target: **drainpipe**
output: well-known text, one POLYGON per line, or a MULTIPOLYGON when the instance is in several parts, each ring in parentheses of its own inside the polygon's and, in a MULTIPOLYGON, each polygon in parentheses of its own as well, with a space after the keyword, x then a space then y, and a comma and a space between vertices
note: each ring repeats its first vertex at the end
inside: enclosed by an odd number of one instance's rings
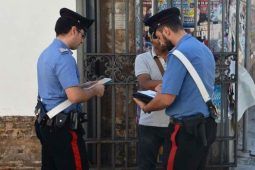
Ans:
MULTIPOLYGON (((250 65, 249 66, 250 56, 250 36, 251 18, 251 0, 247 0, 246 3, 246 22, 245 39, 245 59, 244 64, 245 68, 249 71, 250 65)), ((244 113, 243 122, 243 150, 244 152, 248 152, 247 142, 248 136, 247 138, 248 130, 248 117, 249 109, 244 113)))

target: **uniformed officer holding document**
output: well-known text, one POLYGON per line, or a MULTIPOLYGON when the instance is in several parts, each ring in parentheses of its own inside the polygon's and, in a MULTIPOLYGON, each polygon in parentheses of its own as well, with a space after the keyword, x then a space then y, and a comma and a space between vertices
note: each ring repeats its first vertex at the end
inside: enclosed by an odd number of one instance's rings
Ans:
POLYGON ((215 116, 211 101, 205 102, 204 94, 206 94, 209 100, 213 92, 215 76, 215 62, 211 51, 202 43, 184 31, 180 17, 180 12, 178 8, 170 8, 157 13, 146 21, 146 24, 153 27, 160 42, 165 45, 171 43, 175 45, 174 49, 169 52, 167 62, 167 68, 163 77, 161 93, 157 94, 152 101, 146 104, 137 99, 134 99, 144 112, 148 112, 166 108, 166 112, 171 118, 169 129, 170 133, 168 139, 168 153, 164 158, 165 168, 168 170, 201 170, 205 169, 206 158, 208 154, 208 151, 216 136, 216 124, 214 118, 215 116), (194 69, 200 78, 206 93, 201 93, 196 80, 195 82, 189 68, 184 65, 179 58, 180 55, 186 59, 194 69))
POLYGON ((60 11, 60 16, 57 21, 55 27, 56 37, 50 45, 43 51, 38 60, 37 66, 38 86, 38 102, 37 106, 38 112, 38 117, 36 121, 36 131, 42 145, 42 170, 85 170, 89 169, 88 161, 86 154, 85 143, 82 138, 81 127, 82 119, 80 103, 88 101, 92 96, 102 96, 104 93, 104 85, 98 83, 91 88, 87 89, 82 89, 79 85, 79 74, 76 63, 71 50, 76 50, 83 42, 89 27, 93 24, 93 20, 84 17, 66 8, 62 8, 60 11), (45 114, 67 99, 73 104, 59 113, 51 119, 45 114))

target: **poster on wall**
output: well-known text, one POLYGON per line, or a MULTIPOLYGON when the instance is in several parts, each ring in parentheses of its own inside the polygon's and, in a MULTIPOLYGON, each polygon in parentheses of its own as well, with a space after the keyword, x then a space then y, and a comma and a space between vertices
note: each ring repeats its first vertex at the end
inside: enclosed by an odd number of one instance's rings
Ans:
POLYGON ((136 22, 139 24, 136 24, 136 50, 137 54, 139 54, 143 52, 148 51, 150 48, 151 50, 151 43, 148 36, 148 27, 145 27, 143 21, 148 18, 152 15, 152 0, 144 0, 142 1, 136 1, 136 14, 137 12, 136 18, 136 22), (140 10, 142 4, 142 14, 140 14, 140 10), (142 33, 140 29, 141 27, 139 26, 142 26, 142 33), (142 41, 141 39, 142 37, 142 41), (143 17, 140 17, 141 16, 143 17))
POLYGON ((240 5, 239 18, 239 46, 241 54, 241 56, 239 56, 239 63, 243 65, 244 65, 245 51, 245 38, 246 22, 246 3, 242 1, 240 1, 240 5))
MULTIPOLYGON (((240 1, 239 15, 239 25, 238 29, 239 29, 238 33, 239 41, 238 48, 239 52, 238 61, 239 64, 244 65, 245 51, 245 39, 246 21, 246 4, 244 1, 240 1)), ((228 32, 226 45, 227 51, 235 51, 236 45, 236 1, 232 0, 230 0, 229 5, 229 11, 228 30, 229 30, 228 32)))
MULTIPOLYGON (((255 20, 253 19, 251 21, 251 50, 252 50, 251 52, 253 57, 255 58, 255 20)), ((255 18, 255 1, 251 1, 253 2, 251 9, 251 18, 254 18, 255 18)))
MULTIPOLYGON (((251 73, 254 81, 255 79, 255 68, 254 70, 255 66, 255 20, 253 19, 251 21, 251 42, 250 40, 251 44, 250 46, 251 48, 251 52, 250 61, 249 70, 251 73)), ((252 1, 251 12, 251 18, 254 18, 255 18, 255 1, 252 1)))
POLYGON ((157 4, 158 8, 157 6, 158 10, 159 11, 163 11, 161 10, 167 9, 168 5, 167 7, 167 1, 165 0, 157 0, 157 4))
MULTIPOLYGON (((221 99, 221 85, 215 85, 214 87, 214 91, 212 97, 212 101, 217 109, 220 114, 221 112, 221 102, 222 104, 221 99)), ((220 121, 221 120, 217 120, 218 124, 220 121)))
POLYGON ((224 33, 222 31, 222 5, 221 0, 213 0, 215 1, 211 1, 211 6, 210 4, 211 9, 210 18, 210 47, 213 52, 218 52, 223 51, 222 42, 222 37, 224 33))
POLYGON ((199 40, 203 42, 207 45, 208 45, 208 14, 208 0, 200 0, 198 1, 197 18, 197 22, 196 35, 195 35, 199 40))
POLYGON ((255 1, 252 1, 251 14, 251 18, 253 18, 251 21, 251 49, 254 56, 255 58, 255 19, 254 21, 255 15, 255 1))
POLYGON ((195 24, 194 18, 195 12, 195 5, 194 0, 174 0, 173 2, 173 6, 178 8, 182 11, 183 25, 186 28, 194 28, 195 24))
MULTIPOLYGON (((224 30, 222 32, 222 6, 223 0, 198 0, 197 3, 198 8, 197 10, 197 21, 195 21, 195 6, 194 0, 174 0, 170 2, 173 6, 177 7, 182 11, 183 17, 183 25, 187 32, 192 33, 194 32, 195 22, 197 26, 195 35, 199 40, 203 42, 207 45, 210 43, 210 49, 214 52, 218 52, 223 51, 227 52, 234 51, 235 47, 236 23, 236 0, 228 0, 224 1, 226 9, 225 9, 224 30), (210 27, 210 40, 208 40, 209 36, 208 33, 210 27), (209 5, 208 4, 210 1, 210 10, 208 9, 209 5), (210 21, 210 26, 208 25, 210 21), (210 14, 207 12, 210 11, 210 14)), ((239 43, 240 50, 244 55, 245 43, 245 34, 246 6, 244 1, 240 1, 240 11, 239 15, 240 19, 239 31, 240 30, 239 37, 240 45, 239 43)), ((151 16, 152 8, 152 0, 143 0, 143 14, 144 18, 151 16)), ((144 40, 143 45, 145 50, 149 49, 151 45, 149 41, 147 36, 148 28, 144 28, 143 37, 144 40)), ((167 0, 157 0, 157 5, 158 11, 168 8, 167 0)))
MULTIPOLYGON (((125 23, 126 18, 125 7, 125 3, 123 2, 115 2, 115 29, 126 29, 126 21, 125 23)), ((111 18, 111 15, 110 16, 111 18)))
MULTIPOLYGON (((145 20, 152 16, 152 0, 146 0, 144 1, 143 2, 143 14, 144 20, 145 20)), ((152 46, 148 33, 149 29, 150 28, 146 26, 144 27, 143 28, 143 37, 144 45, 143 47, 144 51, 149 51, 152 47, 152 46)))

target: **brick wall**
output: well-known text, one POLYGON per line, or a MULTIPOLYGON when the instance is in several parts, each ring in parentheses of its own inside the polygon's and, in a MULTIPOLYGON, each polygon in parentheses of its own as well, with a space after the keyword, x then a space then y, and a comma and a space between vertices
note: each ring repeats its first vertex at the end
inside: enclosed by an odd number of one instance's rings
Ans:
POLYGON ((40 144, 35 134, 34 125, 34 117, 16 116, 10 116, 6 117, 0 117, 0 170, 24 169, 39 169, 41 161, 40 154, 40 144))

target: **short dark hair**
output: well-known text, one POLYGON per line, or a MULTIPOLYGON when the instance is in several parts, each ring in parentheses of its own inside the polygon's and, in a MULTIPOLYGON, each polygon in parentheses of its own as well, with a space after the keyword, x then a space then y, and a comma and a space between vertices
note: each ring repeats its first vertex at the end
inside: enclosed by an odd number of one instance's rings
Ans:
POLYGON ((76 26, 78 30, 82 29, 81 26, 80 26, 76 23, 78 22, 70 18, 66 17, 59 17, 55 25, 55 31, 57 36, 61 34, 66 34, 71 30, 72 26, 76 26))
POLYGON ((170 21, 169 19, 169 22, 164 23, 157 28, 157 30, 162 31, 162 30, 164 26, 170 28, 172 30, 174 31, 172 32, 179 32, 177 31, 182 30, 184 29, 181 21, 179 18, 180 17, 173 17, 173 19, 172 17, 170 21))

